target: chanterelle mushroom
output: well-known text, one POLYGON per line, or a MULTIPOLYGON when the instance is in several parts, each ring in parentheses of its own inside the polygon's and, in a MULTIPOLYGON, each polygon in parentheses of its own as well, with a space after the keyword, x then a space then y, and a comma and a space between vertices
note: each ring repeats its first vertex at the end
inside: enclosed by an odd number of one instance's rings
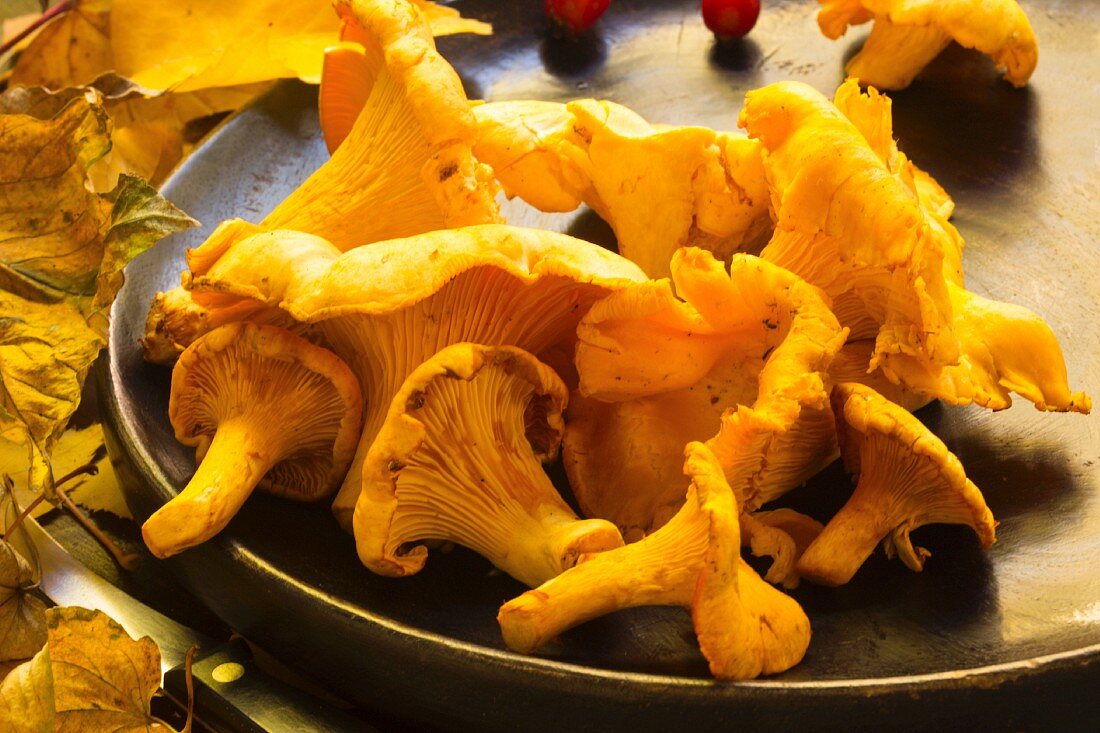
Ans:
MULTIPOLYGON (((961 266, 962 238, 946 218, 953 208, 949 196, 926 174, 915 168, 892 142, 890 100, 872 90, 863 95, 853 79, 838 88, 834 105, 806 84, 782 82, 748 93, 740 123, 765 146, 764 164, 776 203, 777 227, 760 257, 787 268, 828 293, 839 321, 851 329, 852 350, 873 338, 867 371, 880 370, 887 379, 916 394, 905 401, 918 404, 921 398, 940 398, 956 404, 976 403, 994 410, 1010 406, 1010 390, 1033 401, 1039 409, 1087 412, 1091 405, 1087 395, 1069 390, 1062 353, 1050 329, 1034 314, 1022 308, 984 299, 965 291, 961 266), (1022 340, 1034 346, 1035 352, 1012 347, 1022 340)), ((851 360, 846 360, 845 374, 853 375, 851 360)))
POLYGON ((984 548, 994 544, 996 523, 978 488, 966 478, 961 462, 916 417, 862 385, 848 383, 834 386, 832 399, 844 467, 859 481, 853 495, 802 555, 796 567, 802 576, 826 585, 841 585, 851 578, 881 540, 890 557, 896 553, 910 569, 920 571, 929 552, 912 545, 908 534, 915 528, 932 523, 964 524, 973 528, 984 548))
POLYGON ((746 679, 787 670, 802 659, 810 639, 810 624, 796 601, 764 582, 741 558, 738 502, 714 456, 702 443, 688 444, 684 472, 692 480, 681 510, 661 528, 638 542, 617 549, 585 556, 575 567, 501 606, 498 618, 506 645, 517 652, 530 653, 557 635, 585 621, 624 608, 645 605, 677 605, 690 608, 698 642, 714 676, 724 679, 746 679))
POLYGON ((759 249, 771 229, 766 186, 757 143, 736 135, 701 127, 652 125, 627 108, 609 101, 585 99, 563 105, 524 101, 489 103, 473 108, 480 132, 474 151, 478 158, 493 167, 509 195, 517 195, 536 207, 558 211, 575 208, 582 199, 613 227, 621 254, 639 264, 650 277, 667 276, 670 257, 679 246, 696 246, 713 252, 722 260, 735 252, 759 249))
POLYGON ((195 448, 199 466, 186 488, 153 514, 141 528, 145 542, 154 555, 164 558, 207 540, 223 529, 256 487, 295 500, 317 500, 329 494, 339 484, 352 457, 359 432, 362 402, 356 378, 338 357, 279 328, 239 322, 218 328, 194 343, 181 356, 173 371, 169 415, 178 441, 195 448))
POLYGON ((373 571, 394 577, 418 572, 428 556, 423 540, 447 540, 469 547, 520 581, 534 587, 574 565, 580 554, 622 546, 622 539, 612 523, 597 519, 579 520, 559 495, 539 464, 556 457, 564 425, 561 416, 568 394, 564 383, 551 369, 520 348, 463 343, 446 347, 414 370, 397 393, 363 465, 363 488, 354 511, 353 529, 360 559, 373 571))
MULTIPOLYGON (((758 249, 772 228, 758 144, 739 136, 700 127, 651 125, 628 108, 608 101, 587 99, 565 104, 541 101, 502 101, 473 106, 479 132, 473 150, 478 160, 490 165, 509 196, 517 196, 543 211, 571 211, 584 202, 596 211, 614 228, 621 254, 637 263, 652 277, 668 275, 668 261, 676 247, 691 245, 714 251, 723 260, 734 252, 758 249)), ((330 150, 342 140, 351 112, 364 103, 363 90, 372 75, 370 58, 352 49, 340 48, 329 51, 321 92, 322 124, 330 150)))
POLYGON ((825 6, 819 11, 818 24, 825 36, 835 40, 844 34, 849 26, 874 21, 870 35, 859 52, 846 65, 848 74, 880 89, 895 90, 905 88, 919 72, 953 40, 963 46, 976 49, 989 56, 1003 69, 1005 78, 1017 87, 1024 86, 1034 71, 1038 58, 1037 43, 1028 19, 1015 0, 819 0, 825 6))
POLYGON ((343 250, 373 242, 439 229, 500 220, 491 171, 473 158, 471 148, 476 138, 476 126, 459 77, 436 49, 428 21, 413 3, 379 0, 340 0, 335 7, 345 22, 348 36, 363 47, 374 72, 369 95, 348 136, 328 161, 259 223, 263 229, 290 229, 317 234, 343 250))
MULTIPOLYGON (((474 160, 471 150, 477 131, 460 79, 435 48, 430 27, 416 5, 405 1, 353 0, 337 3, 337 10, 345 21, 345 34, 356 42, 339 48, 337 57, 358 59, 366 65, 367 77, 359 80, 366 96, 351 118, 353 122, 347 139, 331 157, 257 225, 233 219, 218 227, 195 252, 194 257, 216 259, 232 242, 265 230, 290 229, 318 235, 343 250, 375 242, 450 227, 501 221, 495 197, 498 188, 488 167, 474 160)), ((169 364, 196 334, 197 327, 231 321, 238 313, 199 313, 183 291, 172 291, 153 304, 147 321, 144 341, 147 358, 169 364)))
MULTIPOLYGON (((350 13, 341 13, 344 21, 340 30, 340 44, 326 49, 322 70, 319 98, 320 123, 329 153, 333 152, 349 134, 359 113, 368 102, 377 75, 384 64, 377 39, 350 13)), ((457 9, 424 0, 411 0, 427 21, 433 35, 437 37, 459 33, 490 35, 493 28, 487 23, 462 17, 457 9)), ((344 2, 345 7, 352 3, 344 2)))
POLYGON ((546 212, 568 212, 577 209, 587 196, 593 196, 586 138, 581 133, 574 116, 564 103, 534 100, 493 102, 475 106, 472 110, 478 126, 478 135, 474 148, 474 155, 490 165, 505 194, 510 198, 518 196, 531 205, 546 212))
POLYGON ((846 336, 817 290, 789 272, 750 255, 734 255, 728 272, 709 252, 685 247, 672 259, 672 285, 666 280, 631 285, 597 303, 579 324, 576 362, 580 377, 580 394, 572 399, 565 440, 564 460, 572 488, 586 516, 597 516, 616 522, 628 540, 657 528, 677 511, 684 498, 679 469, 684 444, 719 434, 710 444, 727 470, 744 461, 757 464, 743 500, 750 510, 796 486, 833 459, 836 449, 823 374, 846 336))
MULTIPOLYGON (((343 253, 316 237, 289 232, 264 233, 236 243, 221 258, 192 273, 189 283, 200 300, 206 292, 238 296, 281 308, 319 334, 346 361, 360 380, 367 405, 360 450, 334 505, 334 513, 348 530, 362 478, 360 467, 395 395, 411 371, 443 347, 462 342, 515 345, 550 363, 551 354, 571 353, 576 337, 576 324, 592 304, 608 293, 647 279, 636 265, 596 245, 556 233, 499 225, 486 225, 433 232, 411 238, 384 242, 343 253), (279 250, 295 251, 293 261, 279 250)), ((564 375, 572 371, 569 361, 551 363, 564 375)))

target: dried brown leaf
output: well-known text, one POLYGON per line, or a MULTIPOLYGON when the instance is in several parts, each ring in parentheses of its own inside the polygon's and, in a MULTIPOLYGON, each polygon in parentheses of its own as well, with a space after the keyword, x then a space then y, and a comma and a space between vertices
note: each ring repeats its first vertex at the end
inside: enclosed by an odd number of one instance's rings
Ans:
POLYGON ((152 715, 150 701, 160 684, 160 655, 155 643, 148 636, 134 641, 118 623, 99 611, 71 607, 51 609, 47 614, 49 638, 48 645, 53 678, 56 730, 61 733, 116 731, 165 731, 171 730, 152 715))
POLYGON ((101 612, 74 607, 50 608, 47 613, 47 644, 33 659, 11 671, 0 686, 0 731, 47 731, 59 733, 145 732, 166 733, 173 729, 152 715, 150 702, 160 683, 160 654, 150 637, 133 640, 119 624, 101 612))
POLYGON ((29 445, 31 473, 29 483, 53 496, 48 456, 78 402, 84 377, 106 338, 106 310, 122 282, 124 264, 167 234, 196 224, 140 180, 123 176, 114 192, 97 196, 87 184, 87 168, 110 146, 109 127, 98 90, 85 88, 52 95, 38 90, 14 89, 0 96, 0 437, 29 445))
POLYGON ((26 659, 37 653, 46 641, 45 605, 31 590, 34 584, 32 568, 22 556, 7 542, 0 540, 0 660, 26 659))

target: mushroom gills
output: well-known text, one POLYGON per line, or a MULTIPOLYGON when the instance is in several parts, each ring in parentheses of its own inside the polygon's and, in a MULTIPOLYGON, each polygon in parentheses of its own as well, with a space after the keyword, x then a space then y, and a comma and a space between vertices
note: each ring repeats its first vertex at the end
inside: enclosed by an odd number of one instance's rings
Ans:
POLYGON ((556 456, 560 442, 565 388, 549 369, 520 349, 459 344, 446 348, 415 371, 395 397, 386 420, 364 463, 364 488, 355 510, 354 527, 361 558, 371 569, 386 575, 406 575, 421 569, 427 549, 417 544, 426 540, 451 541, 471 549, 522 582, 534 586, 573 566, 583 553, 620 546, 623 541, 614 526, 603 520, 580 520, 556 491, 539 462, 556 456))
POLYGON ((345 314, 318 322, 317 327, 334 351, 345 358, 360 379, 367 406, 362 435, 353 465, 333 503, 333 510, 342 525, 350 529, 352 511, 360 491, 363 473, 359 470, 386 416, 386 408, 407 377, 425 359, 448 345, 467 341, 483 344, 512 344, 538 356, 572 337, 580 318, 590 304, 606 293, 606 289, 594 284, 583 284, 566 277, 544 276, 531 283, 494 266, 480 266, 458 275, 433 296, 386 314, 345 314))
POLYGON ((984 548, 994 544, 996 523, 978 488, 966 477, 960 462, 917 418, 864 385, 844 383, 834 387, 832 399, 844 466, 858 481, 851 498, 829 522, 796 563, 799 574, 823 585, 841 585, 849 581, 881 541, 890 556, 897 554, 913 571, 920 571, 930 552, 910 545, 909 531, 929 523, 965 524, 974 530, 984 548))

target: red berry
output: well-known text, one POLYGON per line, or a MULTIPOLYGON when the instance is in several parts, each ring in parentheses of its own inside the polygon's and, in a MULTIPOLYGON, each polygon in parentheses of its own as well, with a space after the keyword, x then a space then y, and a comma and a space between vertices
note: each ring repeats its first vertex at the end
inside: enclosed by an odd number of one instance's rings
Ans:
POLYGON ((756 23, 760 10, 760 0, 702 0, 702 13, 705 24, 720 40, 739 38, 747 35, 756 23))
POLYGON ((545 0, 545 8, 548 15, 559 24, 574 32, 583 32, 592 26, 608 8, 611 0, 545 0))

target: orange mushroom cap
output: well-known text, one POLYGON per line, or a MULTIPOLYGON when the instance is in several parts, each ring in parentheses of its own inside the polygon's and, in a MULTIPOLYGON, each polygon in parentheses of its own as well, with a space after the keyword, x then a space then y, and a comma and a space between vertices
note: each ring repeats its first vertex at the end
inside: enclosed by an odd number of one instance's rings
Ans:
POLYGON ((603 517, 618 524, 628 539, 654 530, 677 511, 684 497, 676 475, 683 444, 719 433, 709 444, 730 476, 742 461, 756 466, 743 500, 749 510, 795 486, 832 459, 836 450, 823 375, 846 336, 817 290, 790 273, 751 255, 734 255, 728 275, 721 262, 705 251, 688 248, 679 251, 672 260, 673 285, 666 280, 631 285, 597 303, 579 324, 576 362, 580 378, 580 397, 573 398, 566 431, 564 461, 575 494, 585 515, 603 517))
POLYGON ((561 104, 524 101, 489 103, 473 108, 480 132, 474 154, 493 167, 509 195, 517 195, 536 207, 552 211, 570 210, 583 201, 603 217, 615 231, 620 253, 640 265, 651 277, 667 276, 670 256, 680 246, 696 246, 713 252, 722 260, 735 252, 757 250, 771 230, 767 192, 758 143, 736 135, 701 127, 651 125, 628 108, 608 101, 587 99, 561 104))
POLYGON ((956 404, 976 403, 997 410, 1011 405, 1011 390, 1035 402, 1039 409, 1088 412, 1089 396, 1069 389, 1062 354, 1052 333, 1035 314, 1018 307, 986 300, 964 290, 962 263, 963 238, 947 220, 954 203, 932 178, 911 164, 892 141, 889 99, 872 90, 862 94, 853 79, 839 87, 834 104, 803 83, 781 82, 749 93, 740 123, 765 145, 764 163, 776 202, 777 228, 760 256, 792 271, 829 293, 837 319, 851 330, 852 346, 843 361, 844 376, 875 385, 876 376, 859 377, 854 360, 862 342, 875 339, 865 374, 879 370, 914 405, 922 398, 940 398, 956 404), (1034 345, 1034 355, 1012 347, 1020 339, 1034 345))
MULTIPOLYGON (((290 229, 322 236, 342 251, 374 242, 450 227, 502 221, 495 199, 497 188, 489 168, 474 160, 471 150, 477 131, 459 77, 435 48, 431 27, 416 3, 375 0, 356 0, 337 4, 349 41, 333 51, 333 61, 325 66, 331 80, 321 93, 330 127, 333 115, 350 124, 346 140, 321 167, 256 225, 238 220, 225 221, 199 246, 188 253, 191 269, 204 269, 197 261, 216 261, 233 242, 265 230, 290 229), (354 72, 340 74, 340 59, 351 62, 354 72), (362 100, 338 104, 354 93, 362 100)), ((236 311, 211 312, 197 319, 196 308, 213 307, 188 303, 186 297, 176 290, 156 303, 148 319, 144 342, 148 359, 168 364, 196 335, 196 325, 230 322, 240 314, 236 311)))

